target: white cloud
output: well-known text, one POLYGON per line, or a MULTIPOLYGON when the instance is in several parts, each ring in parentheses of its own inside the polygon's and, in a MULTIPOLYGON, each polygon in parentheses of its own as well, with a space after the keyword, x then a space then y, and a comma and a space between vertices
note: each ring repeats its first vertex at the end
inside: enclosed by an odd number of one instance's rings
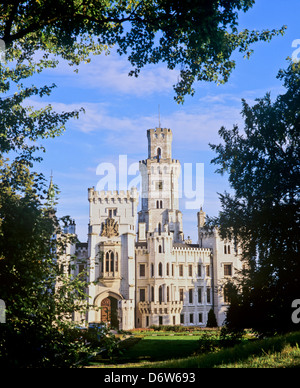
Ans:
POLYGON ((129 95, 141 98, 156 93, 173 93, 173 85, 177 83, 179 71, 167 69, 164 65, 148 65, 144 67, 138 77, 128 75, 133 68, 124 56, 120 56, 113 51, 108 55, 93 56, 90 63, 83 63, 78 66, 78 73, 74 74, 74 68, 70 67, 67 63, 63 61, 58 65, 56 69, 45 71, 50 75, 59 76, 63 77, 63 81, 73 85, 75 81, 77 87, 87 89, 94 89, 105 90, 107 94, 112 91, 115 94, 129 95))

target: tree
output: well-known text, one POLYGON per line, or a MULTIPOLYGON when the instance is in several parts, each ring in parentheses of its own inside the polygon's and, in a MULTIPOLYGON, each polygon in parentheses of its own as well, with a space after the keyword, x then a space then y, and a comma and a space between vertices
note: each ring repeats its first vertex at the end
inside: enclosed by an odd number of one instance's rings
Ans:
POLYGON ((50 94, 55 85, 43 86, 29 85, 31 76, 38 74, 46 68, 54 68, 61 57, 74 66, 84 61, 89 62, 91 54, 99 55, 115 44, 120 55, 127 55, 133 67, 131 74, 137 76, 142 68, 149 63, 165 62, 169 69, 179 68, 182 76, 175 88, 177 101, 182 102, 185 94, 193 94, 192 84, 197 80, 226 82, 235 64, 231 54, 238 49, 248 57, 251 52, 251 44, 258 41, 266 41, 283 32, 284 28, 277 31, 238 31, 238 11, 247 11, 254 5, 254 0, 214 0, 209 2, 202 0, 176 1, 100 0, 87 3, 83 1, 39 1, 6 1, 0 3, 0 40, 6 44, 5 58, 0 60, 0 253, 0 297, 5 300, 7 308, 7 324, 0 327, 2 332, 0 337, 1 365, 37 366, 74 365, 81 350, 82 341, 71 341, 72 335, 67 336, 68 325, 66 319, 76 307, 74 296, 79 294, 83 284, 79 280, 61 276, 59 292, 54 292, 53 285, 60 275, 58 262, 54 259, 59 245, 62 249, 68 240, 62 239, 60 245, 51 238, 58 226, 53 213, 47 210, 45 178, 33 171, 34 163, 42 161, 40 152, 46 150, 36 143, 45 138, 58 136, 62 134, 69 119, 78 117, 80 111, 56 113, 50 105, 38 110, 26 104, 32 95, 42 97, 50 94), (25 353, 19 351, 23 348, 25 353))
POLYGON ((209 313, 208 314, 207 327, 210 328, 214 328, 218 326, 215 314, 213 310, 214 309, 210 309, 209 313))
POLYGON ((300 283, 300 267, 299 252, 300 230, 300 69, 300 63, 291 62, 286 70, 281 70, 278 75, 287 91, 272 102, 269 92, 264 98, 256 99, 256 104, 251 107, 243 100, 243 114, 245 125, 242 132, 236 125, 231 131, 222 127, 219 133, 225 144, 211 145, 217 156, 212 163, 222 166, 216 171, 222 174, 228 173, 230 184, 234 191, 232 195, 226 193, 220 196, 222 209, 215 223, 219 225, 222 237, 236 238, 241 248, 245 267, 236 290, 235 303, 231 303, 231 309, 227 317, 229 324, 251 327, 263 333, 297 329, 291 319, 291 302, 299 297, 300 283))
POLYGON ((180 68, 180 78, 175 88, 177 102, 183 102, 185 94, 194 94, 193 83, 200 80, 218 82, 226 82, 235 65, 232 55, 237 49, 248 57, 252 54, 251 44, 258 41, 270 41, 274 35, 283 34, 285 27, 278 30, 252 31, 246 30, 238 32, 238 12, 247 12, 254 4, 256 0, 190 0, 186 1, 170 0, 142 1, 138 0, 96 1, 87 2, 78 0, 70 1, 63 0, 55 1, 39 0, 41 1, 25 1, 3 2, 0 6, 0 37, 5 43, 8 49, 13 46, 21 51, 26 59, 30 58, 37 50, 63 57, 73 64, 77 64, 84 60, 89 60, 89 53, 98 54, 109 46, 117 45, 120 55, 127 55, 133 69, 130 74, 137 76, 142 68, 148 64, 166 63, 169 69, 180 68))

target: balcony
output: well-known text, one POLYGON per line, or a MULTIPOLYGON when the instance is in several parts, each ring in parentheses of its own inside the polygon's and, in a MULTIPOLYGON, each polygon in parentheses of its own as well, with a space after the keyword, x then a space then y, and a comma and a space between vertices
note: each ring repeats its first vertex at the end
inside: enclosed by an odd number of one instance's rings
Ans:
POLYGON ((141 314, 173 314, 180 313, 183 307, 183 302, 177 301, 172 301, 168 302, 139 302, 138 305, 139 310, 141 314))

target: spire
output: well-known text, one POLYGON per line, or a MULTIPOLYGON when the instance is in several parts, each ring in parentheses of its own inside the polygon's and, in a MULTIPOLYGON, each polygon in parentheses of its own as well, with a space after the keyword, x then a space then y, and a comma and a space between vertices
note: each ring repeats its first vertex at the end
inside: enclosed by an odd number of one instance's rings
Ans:
POLYGON ((55 190, 53 182, 53 180, 52 169, 51 171, 50 182, 47 194, 47 201, 48 205, 50 208, 54 208, 55 200, 55 190))

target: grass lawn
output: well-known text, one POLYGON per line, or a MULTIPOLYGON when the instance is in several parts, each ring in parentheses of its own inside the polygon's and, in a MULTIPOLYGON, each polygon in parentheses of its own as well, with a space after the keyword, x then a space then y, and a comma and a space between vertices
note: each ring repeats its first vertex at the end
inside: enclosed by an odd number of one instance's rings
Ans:
POLYGON ((180 358, 189 356, 193 354, 196 350, 198 346, 198 341, 200 337, 195 335, 191 336, 185 335, 180 336, 144 336, 137 344, 130 348, 125 352, 124 357, 129 360, 149 360, 153 361, 169 359, 171 354, 173 358, 180 358))
MULTIPOLYGON (((190 336, 185 335, 179 336, 146 336, 130 348, 124 352, 123 364, 113 365, 108 365, 111 367, 124 368, 128 367, 135 368, 300 368, 300 332, 296 332, 263 340, 247 342, 233 347, 206 354, 191 356, 197 348, 197 341, 201 336, 196 335, 190 336)), ((93 366, 102 367, 108 367, 100 364, 93 366)))

